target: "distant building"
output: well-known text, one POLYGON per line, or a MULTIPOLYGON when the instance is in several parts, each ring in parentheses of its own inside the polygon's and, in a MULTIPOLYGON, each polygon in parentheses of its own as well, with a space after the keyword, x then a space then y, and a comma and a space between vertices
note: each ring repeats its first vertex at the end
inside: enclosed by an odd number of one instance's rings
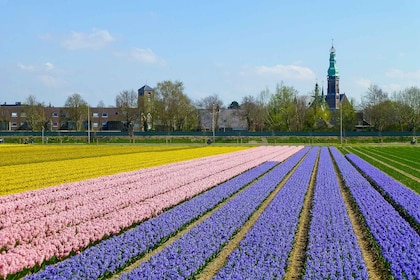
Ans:
POLYGON ((138 107, 140 111, 143 131, 147 131, 153 129, 153 119, 154 89, 147 85, 144 85, 144 86, 138 89, 138 107))
POLYGON ((327 80, 328 80, 327 95, 325 96, 325 100, 328 105, 330 110, 335 110, 339 109, 341 102, 346 100, 345 94, 340 94, 340 89, 339 84, 340 78, 338 69, 336 65, 336 51, 333 45, 330 50, 329 63, 328 73, 327 80))
POLYGON ((238 131, 244 131, 248 130, 248 126, 246 120, 243 116, 243 111, 239 108, 237 109, 221 108, 214 112, 214 117, 212 111, 205 109, 198 109, 199 121, 199 130, 204 131, 213 131, 213 119, 215 128, 214 126, 215 131, 225 132, 238 131))

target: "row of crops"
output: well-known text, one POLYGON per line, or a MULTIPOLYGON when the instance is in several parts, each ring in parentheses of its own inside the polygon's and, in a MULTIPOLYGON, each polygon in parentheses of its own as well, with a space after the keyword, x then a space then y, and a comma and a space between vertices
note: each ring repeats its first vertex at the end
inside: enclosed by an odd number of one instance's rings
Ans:
POLYGON ((0 172, 1 176, 0 187, 0 195, 5 195, 48 187, 56 185, 125 172, 171 163, 177 161, 187 160, 246 149, 245 147, 165 146, 63 146, 11 145, 0 145, 0 172))
POLYGON ((110 278, 135 279, 259 279, 262 275, 268 279, 294 278, 315 279, 367 279, 371 277, 410 279, 420 279, 420 196, 355 155, 344 156, 334 147, 266 146, 184 161, 37 190, 0 197, 0 277, 11 278, 23 276, 27 279, 99 279, 110 278), (373 262, 382 264, 385 269, 378 272, 367 255, 372 255, 361 241, 361 236, 355 229, 355 223, 360 223, 376 249, 373 262), (297 233, 302 232, 303 219, 309 220, 309 229, 304 235, 304 246, 298 246, 297 233), (292 261, 295 255, 303 255, 301 263, 292 261), (357 212, 358 222, 353 220, 351 214, 357 212))
POLYGON ((363 146, 356 146, 352 147, 345 148, 346 153, 354 153, 370 163, 384 171, 389 175, 420 194, 420 148, 413 146, 375 146, 371 147, 363 146))

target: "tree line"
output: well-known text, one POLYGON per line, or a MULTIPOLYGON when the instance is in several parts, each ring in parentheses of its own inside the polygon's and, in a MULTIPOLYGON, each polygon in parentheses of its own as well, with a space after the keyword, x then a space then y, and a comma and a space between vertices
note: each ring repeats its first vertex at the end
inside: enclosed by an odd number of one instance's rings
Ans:
MULTIPOLYGON (((240 101, 236 100, 225 106, 217 94, 213 94, 199 100, 193 101, 185 92, 184 84, 180 81, 161 81, 153 88, 154 92, 153 100, 147 100, 151 103, 150 112, 144 112, 144 104, 139 104, 139 100, 137 91, 131 90, 123 90, 115 97, 115 106, 119 111, 120 119, 127 131, 133 131, 133 123, 141 123, 145 129, 150 129, 164 131, 193 131, 200 130, 200 112, 206 111, 214 117, 217 126, 218 112, 225 109, 238 110, 236 115, 246 122, 249 131, 259 132, 266 131, 285 131, 289 132, 312 131, 338 131, 341 125, 344 131, 354 131, 358 123, 365 121, 365 129, 376 131, 410 131, 414 134, 418 129, 420 121, 420 89, 416 87, 407 88, 391 95, 383 90, 379 86, 372 84, 363 95, 361 104, 356 106, 355 101, 344 99, 339 110, 330 110, 317 84, 310 95, 300 95, 296 89, 283 83, 277 84, 274 93, 267 88, 256 95, 244 96, 240 101)), ((83 130, 83 124, 87 119, 89 105, 80 94, 76 93, 67 98, 64 105, 68 113, 66 117, 74 122, 77 130, 83 130)), ((35 96, 31 95, 26 100, 25 107, 26 119, 31 129, 36 130, 46 129, 48 120, 45 115, 45 104, 37 100, 35 96)), ((105 107, 101 101, 98 107, 105 107)))

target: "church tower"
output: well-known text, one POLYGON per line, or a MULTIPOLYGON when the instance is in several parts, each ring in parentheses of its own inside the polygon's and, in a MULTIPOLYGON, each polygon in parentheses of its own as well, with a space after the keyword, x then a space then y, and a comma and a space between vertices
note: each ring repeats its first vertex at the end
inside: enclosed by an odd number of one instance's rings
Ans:
POLYGON ((142 122, 142 129, 143 131, 147 131, 152 129, 153 120, 152 118, 154 99, 154 89, 147 85, 144 85, 144 86, 138 89, 138 107, 140 111, 142 122))
POLYGON ((333 45, 331 46, 330 53, 328 75, 327 79, 328 81, 327 94, 325 99, 330 109, 338 109, 339 107, 340 101, 339 78, 339 72, 336 66, 336 51, 333 45))

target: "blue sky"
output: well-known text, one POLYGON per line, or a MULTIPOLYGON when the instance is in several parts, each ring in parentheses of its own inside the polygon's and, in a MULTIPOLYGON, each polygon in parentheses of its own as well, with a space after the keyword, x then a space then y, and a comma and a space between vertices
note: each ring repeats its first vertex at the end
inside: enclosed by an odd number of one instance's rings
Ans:
POLYGON ((227 105, 249 95, 256 96, 267 87, 273 93, 276 85, 281 82, 298 90, 301 95, 309 95, 317 82, 326 88, 329 53, 333 38, 340 75, 340 90, 359 103, 372 82, 391 94, 411 86, 420 87, 420 31, 420 1, 337 1, 217 1, 107 1, 0 0, 0 103, 12 104, 33 95, 46 105, 63 106, 68 96, 78 92, 92 107, 103 101, 106 106, 115 105, 115 97, 123 90, 136 90, 145 84, 153 87, 159 82, 167 80, 184 82, 186 94, 194 101, 215 94, 227 105))

